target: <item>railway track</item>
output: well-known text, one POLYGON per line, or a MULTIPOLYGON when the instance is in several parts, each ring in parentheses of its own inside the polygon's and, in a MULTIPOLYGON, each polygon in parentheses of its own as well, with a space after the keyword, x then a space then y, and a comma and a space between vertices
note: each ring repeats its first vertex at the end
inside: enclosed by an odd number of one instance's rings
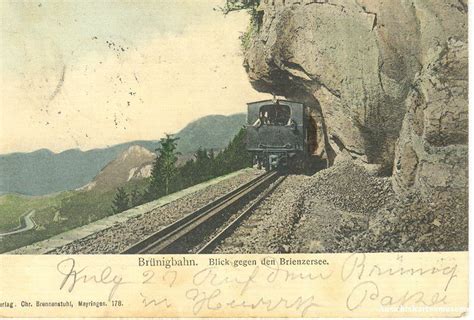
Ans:
POLYGON ((273 184, 261 193, 258 196, 243 212, 240 212, 213 237, 196 251, 196 253, 201 254, 212 253, 212 251, 236 229, 240 224, 244 220, 253 212, 264 199, 268 196, 282 183, 286 176, 280 176, 273 184))
POLYGON ((286 176, 282 175, 277 171, 270 171, 237 188, 216 200, 178 220, 153 234, 145 239, 127 248, 122 254, 136 254, 177 253, 188 253, 192 250, 196 253, 209 253, 245 219, 262 200, 272 192, 286 176), (210 234, 214 236, 209 240, 210 234), (241 212, 240 212, 243 207, 247 207, 241 212))

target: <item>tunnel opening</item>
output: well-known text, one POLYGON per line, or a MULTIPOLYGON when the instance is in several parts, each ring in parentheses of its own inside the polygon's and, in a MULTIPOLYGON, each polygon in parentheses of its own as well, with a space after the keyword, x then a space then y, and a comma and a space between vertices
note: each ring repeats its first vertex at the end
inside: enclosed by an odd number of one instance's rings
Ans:
POLYGON ((310 160, 313 166, 320 170, 327 168, 333 165, 336 157, 336 153, 329 142, 329 139, 325 122, 319 101, 311 95, 307 95, 307 90, 295 90, 296 94, 288 99, 300 101, 305 104, 308 123, 308 134, 307 138, 308 144, 308 152, 310 155, 310 160))

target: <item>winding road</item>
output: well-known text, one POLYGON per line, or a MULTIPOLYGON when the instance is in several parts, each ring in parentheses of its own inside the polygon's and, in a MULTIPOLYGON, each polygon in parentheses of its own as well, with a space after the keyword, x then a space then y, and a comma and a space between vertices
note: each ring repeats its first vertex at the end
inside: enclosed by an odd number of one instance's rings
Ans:
POLYGON ((6 236, 23 232, 30 230, 36 227, 36 224, 32 218, 35 214, 35 210, 31 210, 31 211, 26 212, 22 215, 19 218, 20 222, 19 226, 10 231, 2 233, 0 233, 0 237, 6 236))

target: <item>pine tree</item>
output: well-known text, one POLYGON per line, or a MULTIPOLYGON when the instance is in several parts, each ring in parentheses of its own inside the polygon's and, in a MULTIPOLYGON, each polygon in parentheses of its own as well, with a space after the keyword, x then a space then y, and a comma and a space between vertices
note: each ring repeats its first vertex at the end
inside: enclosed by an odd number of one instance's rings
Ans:
POLYGON ((178 187, 180 190, 196 184, 197 178, 196 180, 195 160, 193 159, 189 159, 185 164, 178 169, 178 175, 176 179, 178 183, 178 187))
MULTIPOLYGON (((194 155, 193 159, 188 160, 185 164, 180 167, 176 166, 178 152, 176 151, 178 138, 173 138, 170 134, 161 140, 161 148, 157 149, 158 154, 153 165, 149 186, 142 196, 139 204, 156 199, 171 192, 183 189, 210 179, 214 177, 229 173, 252 165, 252 159, 250 154, 246 150, 246 132, 243 127, 223 151, 216 154, 212 149, 209 151, 199 148, 194 155)), ((135 200, 137 191, 132 190, 131 197, 132 207, 137 205, 135 200)))
POLYGON ((176 151, 177 147, 177 140, 180 138, 173 138, 172 135, 166 134, 166 137, 160 140, 161 147, 157 150, 158 154, 153 165, 150 183, 147 193, 147 200, 155 199, 164 194, 165 195, 169 194, 171 185, 174 181, 173 180, 177 173, 176 163, 178 159, 177 156, 180 154, 176 151))
POLYGON ((195 172, 196 182, 198 183, 209 179, 212 178, 212 161, 210 158, 208 151, 205 149, 199 148, 195 154, 195 169, 194 167, 195 172))
POLYGON ((246 151, 246 133, 245 128, 241 128, 241 129, 238 133, 229 144, 225 150, 219 154, 216 158, 216 165, 219 169, 219 175, 220 175, 235 171, 252 165, 252 159, 250 153, 246 151))
POLYGON ((113 201, 112 209, 114 213, 118 213, 126 210, 130 208, 129 205, 129 197, 127 193, 123 187, 118 187, 117 190, 116 194, 113 201))
POLYGON ((143 196, 140 192, 137 187, 134 187, 131 192, 130 197, 131 207, 135 207, 140 205, 143 204, 143 196))

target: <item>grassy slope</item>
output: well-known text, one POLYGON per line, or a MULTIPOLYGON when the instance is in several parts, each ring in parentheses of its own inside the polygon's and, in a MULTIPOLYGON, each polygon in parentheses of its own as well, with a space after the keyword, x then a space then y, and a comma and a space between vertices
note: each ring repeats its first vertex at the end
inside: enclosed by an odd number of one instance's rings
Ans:
MULTIPOLYGON (((38 197, 27 197, 15 195, 5 195, 0 197, 0 230, 6 231, 15 227, 18 225, 18 219, 24 212, 35 209, 36 213, 34 219, 38 226, 37 229, 13 235, 7 236, 0 240, 0 253, 8 251, 39 241, 46 239, 58 234, 92 222, 113 214, 111 207, 112 201, 115 195, 115 190, 103 192, 89 191, 75 191, 63 192, 58 194, 38 197), (61 219, 58 221, 54 221, 54 217, 59 210, 61 219)), ((135 186, 142 190, 146 185, 146 180, 137 180, 126 184, 125 188, 128 192, 135 186)))
POLYGON ((14 194, 11 194, 0 196, 0 233, 12 229, 18 226, 19 222, 19 217, 26 212, 34 209, 38 211, 47 208, 51 208, 60 204, 61 200, 66 197, 70 196, 71 192, 63 192, 58 194, 38 197, 32 197, 14 194))

